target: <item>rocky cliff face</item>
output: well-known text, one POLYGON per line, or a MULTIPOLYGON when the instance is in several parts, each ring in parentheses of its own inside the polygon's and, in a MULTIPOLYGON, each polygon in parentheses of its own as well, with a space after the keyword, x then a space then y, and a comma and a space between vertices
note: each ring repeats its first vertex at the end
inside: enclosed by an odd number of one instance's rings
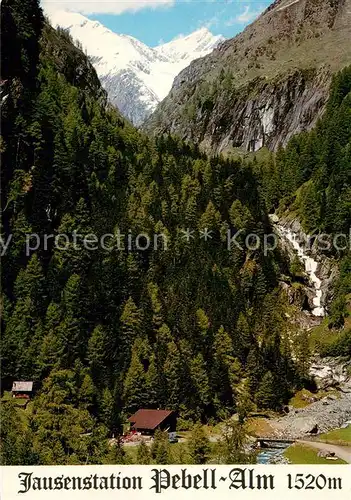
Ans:
POLYGON ((233 148, 241 148, 247 151, 256 151, 264 146, 275 151, 280 143, 284 145, 294 134, 313 127, 323 111, 327 100, 331 74, 328 70, 310 72, 298 71, 283 78, 268 82, 263 78, 257 78, 248 85, 244 85, 229 94, 226 90, 218 94, 210 109, 205 106, 198 106, 192 119, 183 119, 176 117, 163 132, 168 131, 201 144, 207 151, 224 152, 229 151, 233 148))
POLYGON ((312 73, 297 71, 281 80, 268 82, 264 79, 259 79, 245 96, 246 86, 243 90, 245 95, 235 97, 224 116, 220 116, 220 110, 224 103, 219 103, 218 108, 219 113, 215 112, 211 115, 204 139, 211 149, 222 151, 232 147, 240 147, 248 151, 256 151, 264 145, 275 151, 279 144, 285 144, 296 133, 311 128, 320 116, 327 101, 330 73, 326 71, 312 73), (221 120, 227 120, 228 126, 221 128, 221 120))
POLYGON ((146 125, 147 129, 155 133, 174 133, 185 139, 194 140, 209 151, 224 152, 239 148, 248 151, 256 151, 264 145, 275 151, 280 143, 284 145, 295 133, 312 128, 324 110, 332 74, 351 62, 351 0, 278 0, 267 9, 261 17, 235 38, 225 42, 210 55, 194 62, 176 78, 171 93, 160 105, 146 125))

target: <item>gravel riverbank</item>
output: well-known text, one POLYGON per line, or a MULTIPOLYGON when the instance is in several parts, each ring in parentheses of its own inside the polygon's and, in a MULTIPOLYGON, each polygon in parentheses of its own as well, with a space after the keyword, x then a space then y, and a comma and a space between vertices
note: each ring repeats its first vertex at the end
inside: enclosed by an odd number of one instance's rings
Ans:
POLYGON ((333 394, 311 404, 305 408, 291 410, 290 413, 273 421, 271 419, 270 424, 274 431, 274 436, 289 439, 301 439, 338 428, 351 419, 351 386, 346 386, 337 396, 333 394))

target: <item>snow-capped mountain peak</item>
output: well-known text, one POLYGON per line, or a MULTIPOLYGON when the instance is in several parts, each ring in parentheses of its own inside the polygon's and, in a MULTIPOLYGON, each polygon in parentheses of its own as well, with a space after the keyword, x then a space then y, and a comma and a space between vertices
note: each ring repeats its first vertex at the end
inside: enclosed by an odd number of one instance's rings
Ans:
POLYGON ((127 117, 136 125, 140 125, 154 110, 159 102, 167 95, 171 88, 174 79, 192 60, 202 57, 212 51, 224 38, 220 36, 214 36, 207 28, 202 28, 186 36, 180 36, 169 42, 152 48, 143 43, 130 35, 118 34, 110 30, 97 21, 93 21, 78 13, 63 11, 57 11, 50 16, 53 26, 61 26, 69 31, 74 40, 78 40, 91 58, 102 84, 107 91, 110 99, 120 110, 127 117))
POLYGON ((192 60, 196 58, 203 57, 204 54, 213 50, 213 48, 221 42, 225 40, 223 36, 219 35, 215 36, 206 28, 201 28, 187 36, 180 36, 170 42, 157 46, 155 49, 158 53, 163 54, 169 57, 175 58, 178 60, 192 60))

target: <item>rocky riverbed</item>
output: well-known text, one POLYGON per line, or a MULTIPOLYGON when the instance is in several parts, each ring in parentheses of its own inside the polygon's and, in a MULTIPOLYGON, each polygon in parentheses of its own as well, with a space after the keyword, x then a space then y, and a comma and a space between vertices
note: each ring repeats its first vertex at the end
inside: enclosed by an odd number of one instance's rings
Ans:
POLYGON ((291 406, 288 408, 289 412, 283 416, 265 420, 271 429, 270 437, 286 439, 297 439, 301 440, 335 429, 342 427, 345 423, 351 421, 351 360, 347 360, 342 358, 319 358, 317 355, 312 361, 310 370, 310 374, 314 379, 318 388, 326 392, 326 396, 316 401, 311 400, 310 404, 303 408, 294 408, 291 406))
POLYGON ((302 439, 338 428, 351 419, 351 387, 349 387, 337 395, 333 394, 311 404, 305 408, 292 410, 285 416, 269 422, 274 430, 274 436, 289 439, 302 439))

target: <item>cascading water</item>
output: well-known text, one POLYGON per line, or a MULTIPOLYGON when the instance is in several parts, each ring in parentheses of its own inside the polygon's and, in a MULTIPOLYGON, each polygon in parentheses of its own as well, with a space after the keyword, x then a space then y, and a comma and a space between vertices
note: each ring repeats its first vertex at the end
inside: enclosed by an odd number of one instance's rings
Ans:
POLYGON ((318 263, 314 259, 309 256, 305 254, 303 247, 298 242, 297 234, 290 230, 278 224, 276 224, 277 229, 281 237, 285 238, 291 243, 293 247, 296 251, 299 258, 303 264, 306 272, 315 291, 315 296, 313 299, 313 305, 315 306, 312 311, 312 314, 317 317, 325 317, 325 310, 322 304, 322 299, 321 280, 317 277, 316 272, 318 267, 318 263))

